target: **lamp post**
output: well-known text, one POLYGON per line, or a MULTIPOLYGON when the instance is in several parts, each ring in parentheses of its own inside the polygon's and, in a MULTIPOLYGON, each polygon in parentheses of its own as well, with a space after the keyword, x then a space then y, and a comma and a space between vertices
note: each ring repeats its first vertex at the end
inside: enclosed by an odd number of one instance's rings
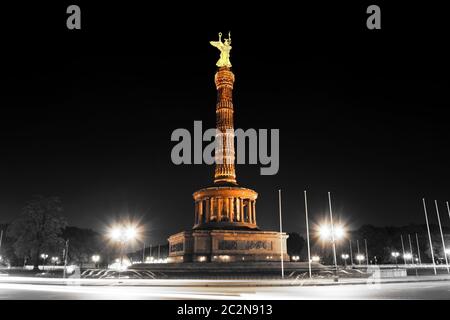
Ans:
POLYGON ((43 259, 43 269, 45 272, 45 267, 46 259, 48 258, 48 254, 43 253, 39 256, 43 259))
POLYGON ((412 265, 412 259, 413 261, 412 257, 413 258, 411 253, 405 253, 403 256, 405 263, 409 260, 412 265))
POLYGON ((54 255, 51 259, 52 263, 53 263, 53 267, 51 268, 54 270, 56 266, 59 261, 59 258, 55 256, 54 255))
POLYGON ((59 259, 58 257, 52 257, 51 259, 54 264, 56 265, 58 263, 59 259))
POLYGON ((347 254, 342 254, 341 257, 344 261, 344 265, 346 269, 347 267, 347 260, 349 257, 349 255, 347 254))
POLYGON ((365 258, 363 254, 358 254, 356 257, 356 258, 359 262, 360 265, 361 263, 365 258))
POLYGON ((110 233, 110 237, 114 240, 120 243, 120 262, 119 279, 120 277, 120 271, 122 271, 123 267, 123 258, 125 247, 126 244, 130 241, 135 239, 137 234, 137 231, 135 227, 131 226, 117 226, 112 229, 110 233))
POLYGON ((399 252, 392 252, 391 254, 395 259, 396 268, 398 268, 398 263, 397 259, 400 254, 399 252))
POLYGON ((94 263, 95 268, 98 268, 98 265, 97 267, 99 260, 100 262, 100 256, 98 255, 93 255, 91 258, 94 263))

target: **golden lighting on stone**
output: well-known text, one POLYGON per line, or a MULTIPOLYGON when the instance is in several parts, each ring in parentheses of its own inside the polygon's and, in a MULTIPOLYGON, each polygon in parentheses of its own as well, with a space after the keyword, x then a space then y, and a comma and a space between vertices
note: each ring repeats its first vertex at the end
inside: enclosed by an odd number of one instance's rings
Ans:
POLYGON ((221 51, 220 59, 217 63, 218 69, 215 75, 214 80, 217 92, 216 113, 216 145, 214 181, 213 185, 194 192, 193 196, 195 204, 194 224, 192 230, 180 232, 169 237, 169 262, 215 262, 258 261, 276 261, 282 259, 289 260, 286 250, 286 241, 288 235, 273 231, 260 231, 256 222, 256 201, 259 194, 253 190, 238 186, 236 178, 235 163, 233 90, 235 76, 231 70, 229 55, 231 40, 230 36, 223 42, 219 33, 219 40, 210 43, 221 51))

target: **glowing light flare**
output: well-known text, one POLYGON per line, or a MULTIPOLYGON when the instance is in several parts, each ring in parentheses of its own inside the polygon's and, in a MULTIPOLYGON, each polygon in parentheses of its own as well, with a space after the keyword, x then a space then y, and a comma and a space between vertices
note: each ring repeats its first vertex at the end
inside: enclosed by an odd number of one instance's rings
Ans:
MULTIPOLYGON (((321 239, 326 240, 332 240, 332 235, 331 226, 327 225, 321 225, 319 228, 319 235, 321 239)), ((335 240, 340 240, 345 237, 345 231, 344 227, 340 225, 336 225, 333 229, 334 237, 335 240)))
POLYGON ((122 233, 120 228, 116 227, 112 229, 110 233, 110 237, 115 240, 119 240, 121 236, 122 233))
POLYGON ((126 242, 134 240, 138 238, 138 229, 137 225, 130 224, 126 225, 122 225, 118 224, 109 229, 108 236, 113 240, 115 241, 126 242))
POLYGON ((324 226, 320 226, 319 230, 319 234, 320 238, 325 239, 330 239, 331 237, 331 229, 326 225, 322 225, 324 226))
POLYGON ((136 238, 137 232, 136 228, 130 226, 125 229, 125 238, 128 240, 132 240, 136 238))
POLYGON ((358 254, 356 257, 357 260, 359 261, 363 261, 365 258, 365 256, 361 254, 358 254))

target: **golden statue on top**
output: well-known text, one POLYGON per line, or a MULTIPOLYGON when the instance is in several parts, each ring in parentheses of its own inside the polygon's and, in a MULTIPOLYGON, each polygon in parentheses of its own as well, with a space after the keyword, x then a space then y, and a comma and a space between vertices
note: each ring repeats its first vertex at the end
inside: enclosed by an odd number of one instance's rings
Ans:
POLYGON ((219 49, 220 51, 220 59, 217 61, 216 66, 221 67, 230 67, 232 66, 230 61, 231 41, 231 34, 229 31, 228 38, 229 39, 224 39, 224 42, 222 42, 221 37, 222 37, 222 33, 220 31, 219 36, 219 41, 210 41, 210 44, 219 49))

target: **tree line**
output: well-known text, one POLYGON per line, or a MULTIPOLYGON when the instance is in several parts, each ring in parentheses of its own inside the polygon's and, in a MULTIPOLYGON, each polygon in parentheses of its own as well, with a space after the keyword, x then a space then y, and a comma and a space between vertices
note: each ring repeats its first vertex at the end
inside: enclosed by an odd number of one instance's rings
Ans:
MULTIPOLYGON (((57 197, 34 196, 24 207, 21 214, 8 225, 0 225, 0 230, 4 231, 1 248, 2 263, 8 262, 12 266, 33 265, 36 270, 43 261, 41 254, 45 253, 50 257, 58 257, 60 262, 63 262, 66 245, 68 245, 67 263, 81 266, 91 262, 92 255, 99 254, 102 258, 100 264, 107 264, 118 256, 119 248, 107 241, 104 236, 93 230, 69 226, 63 214, 63 208, 61 200, 57 197)), ((426 226, 412 224, 404 227, 378 227, 370 225, 364 225, 357 229, 348 232, 346 238, 337 241, 337 253, 339 262, 342 253, 349 253, 351 244, 354 257, 358 252, 357 244, 359 243, 359 252, 365 256, 365 240, 367 241, 368 253, 370 263, 393 263, 393 258, 391 253, 395 251, 401 254, 403 250, 401 242, 402 237, 405 252, 411 252, 416 257, 420 256, 423 263, 431 263, 431 254, 426 226)), ((287 241, 287 248, 289 256, 299 256, 301 261, 307 261, 307 251, 305 237, 297 233, 291 232, 287 241)), ((319 239, 312 234, 311 239, 311 254, 320 256, 323 263, 332 263, 331 243, 319 239)), ((442 263, 444 255, 439 229, 437 225, 430 225, 434 254, 437 263, 442 263)), ((450 248, 450 228, 444 227, 445 241, 450 248)), ((142 249, 129 254, 130 257, 139 260, 143 253, 142 249)), ((161 256, 166 255, 167 244, 160 246, 161 256)), ((149 255, 149 248, 145 248, 144 254, 149 255)))

